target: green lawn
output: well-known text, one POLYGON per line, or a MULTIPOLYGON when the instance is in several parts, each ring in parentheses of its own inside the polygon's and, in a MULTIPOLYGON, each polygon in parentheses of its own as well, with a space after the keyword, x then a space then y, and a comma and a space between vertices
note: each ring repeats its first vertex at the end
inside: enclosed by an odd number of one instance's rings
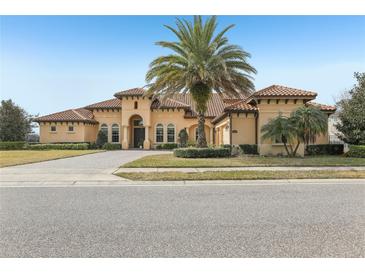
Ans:
POLYGON ((365 171, 210 171, 206 172, 187 173, 179 172, 161 172, 141 173, 143 172, 117 173, 118 176, 132 180, 141 181, 167 181, 190 180, 247 180, 270 179, 329 179, 334 178, 338 179, 343 178, 355 178, 353 179, 365 178, 365 171))
POLYGON ((49 160, 64 158, 83 155, 92 153, 101 152, 101 150, 47 150, 43 151, 25 150, 13 150, 11 151, 0 151, 0 167, 11 166, 29 163, 39 162, 49 160))
POLYGON ((365 166, 365 158, 352 158, 340 156, 308 156, 304 158, 269 157, 257 156, 247 157, 249 156, 226 158, 207 158, 195 159, 179 158, 175 157, 171 154, 163 154, 157 155, 147 156, 128 163, 122 166, 123 167, 133 168, 154 167, 231 167, 254 166, 365 166))

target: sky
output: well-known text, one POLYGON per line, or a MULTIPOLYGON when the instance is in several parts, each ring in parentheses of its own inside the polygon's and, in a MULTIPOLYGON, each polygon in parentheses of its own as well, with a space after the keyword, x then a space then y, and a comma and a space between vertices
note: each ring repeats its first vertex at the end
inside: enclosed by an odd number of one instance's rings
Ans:
MULTIPOLYGON (((42 115, 73 108, 81 107, 96 102, 113 98, 113 94, 118 91, 146 85, 145 74, 151 61, 156 57, 170 53, 166 49, 156 46, 154 42, 163 40, 174 41, 176 37, 162 25, 173 25, 177 16, 0 16, 0 99, 11 99, 30 113, 42 115)), ((357 71, 365 72, 365 17, 347 16, 218 16, 218 31, 230 24, 235 24, 234 28, 226 34, 231 44, 237 44, 252 55, 248 62, 258 70, 254 82, 257 90, 273 84, 278 84, 318 92, 317 102, 334 104, 339 95, 354 84, 353 73, 357 71)), ((183 16, 190 21, 192 16, 183 16)))

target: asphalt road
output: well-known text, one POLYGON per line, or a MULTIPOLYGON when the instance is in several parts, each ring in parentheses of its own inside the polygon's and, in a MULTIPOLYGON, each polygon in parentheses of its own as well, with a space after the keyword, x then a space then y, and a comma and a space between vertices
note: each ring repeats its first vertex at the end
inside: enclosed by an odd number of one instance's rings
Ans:
POLYGON ((75 187, 0 187, 0 257, 7 257, 365 257, 365 184, 347 183, 349 184, 308 184, 212 186, 203 185, 195 186, 161 186, 75 187))

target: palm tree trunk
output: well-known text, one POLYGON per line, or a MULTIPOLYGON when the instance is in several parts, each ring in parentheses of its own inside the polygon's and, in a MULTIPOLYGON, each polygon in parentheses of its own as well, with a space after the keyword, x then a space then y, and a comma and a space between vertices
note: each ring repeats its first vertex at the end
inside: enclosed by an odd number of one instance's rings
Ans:
POLYGON ((204 112, 199 112, 198 115, 198 132, 197 147, 202 148, 207 147, 207 143, 205 133, 205 119, 204 112))
POLYGON ((295 157, 300 144, 300 142, 298 141, 294 151, 293 153, 293 157, 294 155, 295 157))
POLYGON ((287 153, 288 157, 291 157, 291 155, 287 146, 287 144, 288 143, 284 142, 284 146, 287 153))

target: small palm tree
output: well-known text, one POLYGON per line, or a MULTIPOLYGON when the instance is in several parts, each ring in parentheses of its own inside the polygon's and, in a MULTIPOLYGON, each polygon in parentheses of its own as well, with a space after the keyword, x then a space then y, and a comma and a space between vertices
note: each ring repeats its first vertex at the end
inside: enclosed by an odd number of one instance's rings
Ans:
POLYGON ((263 134, 261 139, 269 139, 273 142, 281 141, 283 143, 288 156, 294 156, 292 147, 291 142, 296 139, 297 132, 296 128, 291 119, 282 115, 280 112, 276 118, 270 119, 268 123, 261 127, 261 131, 263 134), (290 147, 290 152, 289 150, 290 147))
POLYGON ((173 51, 175 53, 165 56, 159 57, 151 62, 149 70, 146 75, 146 80, 148 84, 147 94, 164 97, 169 97, 177 93, 190 93, 196 105, 198 120, 198 132, 197 147, 206 147, 207 145, 204 128, 205 122, 205 118, 204 114, 207 109, 207 103, 213 91, 219 94, 225 93, 229 96, 235 97, 241 94, 248 95, 255 89, 250 74, 256 72, 255 68, 248 64, 246 59, 251 56, 238 46, 229 44, 228 39, 223 35, 235 25, 230 25, 216 35, 215 34, 217 23, 215 15, 209 18, 203 23, 201 16, 194 16, 194 23, 184 20, 177 19, 176 24, 177 28, 165 26, 176 35, 178 41, 174 42, 161 41, 156 44, 173 51))
POLYGON ((317 108, 313 107, 303 107, 298 108, 295 112, 292 113, 291 118, 296 125, 298 138, 306 145, 310 143, 314 143, 316 141, 316 137, 327 132, 328 126, 327 120, 325 115, 322 111, 317 108))

